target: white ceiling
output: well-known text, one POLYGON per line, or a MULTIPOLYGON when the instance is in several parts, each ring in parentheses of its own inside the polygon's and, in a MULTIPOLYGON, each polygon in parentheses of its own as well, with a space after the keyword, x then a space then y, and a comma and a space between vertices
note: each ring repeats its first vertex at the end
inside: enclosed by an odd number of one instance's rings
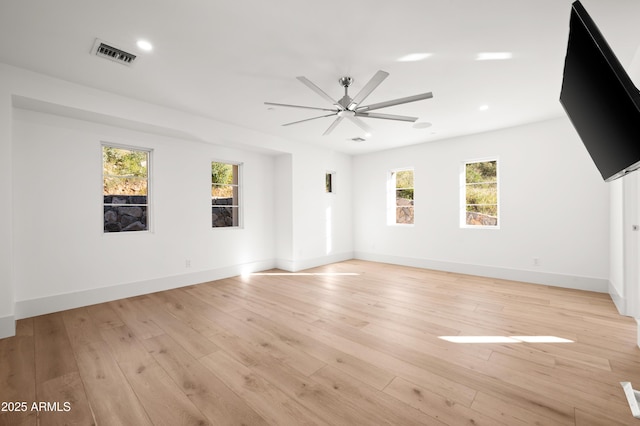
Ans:
MULTIPOLYGON (((105 3, 92 0, 3 0, 0 4, 0 61, 77 83, 197 114, 303 143, 316 144, 347 153, 361 153, 517 125, 564 115, 558 100, 567 38, 571 0, 353 0, 349 1, 253 0, 236 1, 208 0, 111 0, 105 3), (355 79, 349 94, 353 97, 378 69, 391 74, 368 98, 366 104, 432 91, 433 99, 382 109, 375 112, 419 116, 419 122, 433 123, 430 127, 415 129, 412 123, 367 119, 375 133, 362 143, 347 140, 365 133, 346 119, 330 136, 321 136, 334 118, 328 117, 288 127, 280 124, 321 115, 313 111, 284 108, 267 109, 263 101, 323 107, 331 106, 294 77, 305 76, 337 100, 343 93, 337 78, 347 75, 355 79), (97 38, 140 55, 134 67, 127 67, 88 54, 97 38), (512 60, 475 61, 478 52, 512 52, 512 60), (397 62, 398 58, 411 53, 432 53, 428 59, 417 62, 397 62), (140 37, 153 42, 154 51, 140 54, 135 44, 140 37)), ((582 0, 625 67, 639 70, 640 0, 582 0)))

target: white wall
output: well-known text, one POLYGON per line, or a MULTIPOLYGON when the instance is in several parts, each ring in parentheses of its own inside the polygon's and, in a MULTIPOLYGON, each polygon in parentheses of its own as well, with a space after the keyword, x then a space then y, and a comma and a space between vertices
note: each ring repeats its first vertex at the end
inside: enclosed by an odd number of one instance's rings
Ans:
POLYGON ((14 300, 12 279, 13 268, 12 232, 13 232, 11 203, 12 197, 12 185, 11 120, 12 107, 9 93, 0 86, 0 197, 3 207, 0 211, 0 338, 14 333, 14 300))
POLYGON ((281 269, 292 270, 294 261, 293 250, 293 187, 292 154, 283 154, 276 157, 275 161, 274 188, 277 188, 274 194, 276 213, 275 212, 276 235, 276 266, 281 269))
POLYGON ((18 318, 103 300, 106 293, 115 298, 189 284, 228 275, 230 271, 257 270, 273 266, 274 236, 274 160, 272 156, 208 144, 170 138, 46 114, 15 109, 13 130, 14 258, 15 295, 18 318), (153 149, 151 186, 151 232, 103 234, 102 227, 101 145, 103 141, 153 149), (243 229, 211 228, 210 187, 210 164, 212 160, 243 162, 243 229))
POLYGON ((354 244, 357 258, 396 263, 607 292, 609 269, 609 191, 567 119, 558 119, 503 130, 358 156, 353 159, 354 217, 359 218, 354 224, 354 244), (495 156, 499 157, 500 213, 500 229, 461 229, 459 225, 459 182, 460 166, 463 161, 495 156), (386 226, 386 180, 389 169, 409 166, 415 167, 415 226, 386 226), (533 258, 539 258, 539 266, 534 266, 533 258))
POLYGON ((352 188, 351 157, 337 152, 315 149, 307 149, 296 152, 293 156, 293 193, 295 194, 293 206, 293 253, 294 261, 289 270, 299 270, 329 263, 353 258, 352 209, 352 188), (334 172, 334 193, 325 194, 325 174, 328 170, 334 172))
POLYGON ((618 310, 622 314, 640 318, 640 232, 637 227, 640 226, 640 175, 636 172, 627 175, 611 183, 612 188, 611 207, 612 216, 611 225, 611 239, 610 260, 611 264, 609 292, 618 310))
POLYGON ((626 311, 624 304, 624 262, 623 258, 624 254, 624 214, 623 203, 624 199, 623 184, 625 177, 609 183, 610 191, 610 255, 609 253, 610 265, 609 275, 610 287, 609 292, 618 309, 622 312, 626 311))

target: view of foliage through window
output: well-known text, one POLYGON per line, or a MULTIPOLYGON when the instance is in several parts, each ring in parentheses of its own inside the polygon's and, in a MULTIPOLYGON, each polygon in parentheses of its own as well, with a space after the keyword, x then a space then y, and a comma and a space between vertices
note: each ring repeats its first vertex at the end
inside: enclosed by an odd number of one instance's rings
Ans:
POLYGON ((148 151, 137 151, 107 146, 103 146, 103 191, 104 195, 147 195, 148 155, 148 151))
POLYGON ((465 166, 465 172, 466 186, 465 193, 466 213, 466 225, 486 225, 493 226, 497 225, 498 207, 497 166, 497 161, 492 161, 467 163, 465 166))
POLYGON ((220 197, 224 198, 233 196, 232 186, 233 182, 233 164, 228 164, 216 162, 212 162, 211 166, 212 182, 212 197, 220 197))

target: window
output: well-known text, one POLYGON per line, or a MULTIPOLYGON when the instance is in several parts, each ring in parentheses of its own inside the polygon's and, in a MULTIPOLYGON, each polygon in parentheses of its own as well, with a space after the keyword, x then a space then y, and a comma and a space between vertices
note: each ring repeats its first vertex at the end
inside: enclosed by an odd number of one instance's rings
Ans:
POLYGON ((461 195, 463 199, 462 203, 464 207, 462 208, 461 225, 464 227, 498 227, 499 208, 498 201, 498 177, 497 160, 489 160, 485 161, 465 162, 462 176, 463 190, 461 195))
POLYGON ((212 162, 211 167, 212 185, 211 189, 212 203, 212 227, 239 227, 240 222, 239 211, 239 196, 240 190, 239 177, 240 165, 230 163, 212 162))
POLYGON ((145 231, 149 230, 149 167, 151 150, 106 145, 102 145, 103 163, 103 201, 104 233, 118 232, 145 231))
POLYGON ((325 177, 325 192, 328 193, 333 193, 334 191, 334 172, 326 172, 325 177))
POLYGON ((403 169, 391 171, 389 179, 388 205, 390 206, 388 217, 388 224, 414 224, 414 173, 413 169, 403 169))

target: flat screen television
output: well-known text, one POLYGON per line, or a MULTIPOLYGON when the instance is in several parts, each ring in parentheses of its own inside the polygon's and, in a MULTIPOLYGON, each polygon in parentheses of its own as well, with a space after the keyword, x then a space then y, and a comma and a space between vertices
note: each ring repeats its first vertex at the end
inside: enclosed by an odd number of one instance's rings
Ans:
POLYGON ((618 178, 640 167, 640 93, 618 60, 594 22, 580 2, 576 1, 572 5, 569 36, 560 97, 560 101, 588 152, 604 180, 608 182, 618 178))

